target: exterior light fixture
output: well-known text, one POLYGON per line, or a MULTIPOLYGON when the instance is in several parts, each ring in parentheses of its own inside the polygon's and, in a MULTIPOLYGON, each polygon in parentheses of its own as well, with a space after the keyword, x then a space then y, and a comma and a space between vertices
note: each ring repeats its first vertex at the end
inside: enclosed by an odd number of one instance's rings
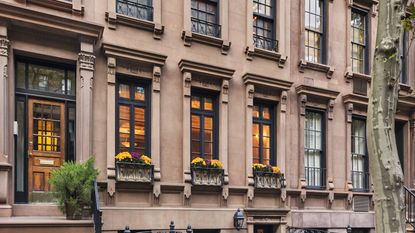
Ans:
POLYGON ((243 227, 244 219, 244 215, 240 210, 239 208, 238 208, 234 215, 234 226, 238 231, 243 227))
POLYGON ((346 231, 348 232, 346 233, 352 233, 352 229, 351 225, 347 225, 346 231))

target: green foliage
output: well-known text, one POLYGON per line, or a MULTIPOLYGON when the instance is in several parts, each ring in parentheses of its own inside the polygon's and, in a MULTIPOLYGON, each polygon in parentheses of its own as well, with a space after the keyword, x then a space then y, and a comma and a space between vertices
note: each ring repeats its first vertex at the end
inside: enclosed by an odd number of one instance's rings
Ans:
POLYGON ((66 213, 68 207, 74 209, 74 215, 81 215, 83 207, 91 205, 91 193, 93 182, 96 178, 98 174, 98 170, 94 168, 94 158, 92 157, 83 163, 75 163, 71 161, 66 162, 62 165, 60 169, 55 170, 51 172, 51 177, 48 182, 53 186, 58 203, 61 210, 66 213))
POLYGON ((413 30, 415 25, 414 26, 415 14, 415 8, 414 4, 411 4, 411 5, 407 7, 406 11, 410 13, 401 21, 401 22, 405 31, 409 31, 413 30))

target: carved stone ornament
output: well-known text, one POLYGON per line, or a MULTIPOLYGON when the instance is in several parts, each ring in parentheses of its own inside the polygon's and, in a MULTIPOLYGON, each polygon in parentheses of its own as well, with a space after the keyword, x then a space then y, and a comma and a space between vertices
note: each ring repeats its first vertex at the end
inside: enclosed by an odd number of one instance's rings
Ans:
POLYGON ((154 66, 153 69, 153 76, 152 85, 153 91, 159 92, 160 91, 160 87, 161 71, 161 67, 157 66, 154 66))
POLYGON ((253 60, 254 54, 255 54, 255 50, 254 50, 253 46, 247 46, 245 50, 246 58, 248 60, 253 60))
POLYGON ((347 123, 351 123, 352 122, 353 108, 353 106, 354 108, 353 103, 348 103, 346 106, 346 119, 347 123))
POLYGON ((224 200, 227 200, 229 195, 229 189, 226 185, 224 188, 223 186, 222 192, 222 196, 224 200))
POLYGON ((278 63, 278 67, 280 68, 284 68, 286 62, 288 58, 288 56, 281 56, 278 63))
POLYGON ((187 46, 191 46, 192 42, 192 32, 187 30, 186 30, 182 32, 182 36, 181 37, 184 42, 184 45, 187 46))
POLYGON ((6 64, 5 63, 4 68, 3 72, 5 73, 3 73, 4 79, 7 79, 8 77, 8 65, 6 64))
POLYGON ((353 193, 350 192, 347 197, 347 202, 349 206, 351 206, 353 202, 353 193))
POLYGON ((254 174, 254 184, 255 188, 268 189, 280 189, 284 184, 283 185, 284 179, 284 175, 270 172, 263 172, 255 171, 254 174))
POLYGON ((107 73, 111 75, 115 75, 116 71, 116 59, 112 57, 109 57, 107 61, 107 66, 108 68, 107 73))
POLYGON ((113 197, 115 193, 115 180, 113 179, 108 179, 107 186, 107 192, 111 198, 112 197, 113 197))
POLYGON ((158 199, 160 196, 161 192, 161 188, 159 183, 157 182, 156 182, 153 187, 153 193, 154 197, 158 199))
POLYGON ((224 171, 223 169, 213 168, 193 167, 192 169, 191 167, 192 183, 193 185, 210 186, 222 186, 224 183, 224 171))
POLYGON ((229 81, 227 80, 223 80, 222 83, 222 102, 224 103, 228 103, 228 99, 229 87, 229 81))
POLYGON ((252 107, 253 105, 254 91, 255 93, 254 85, 250 84, 249 83, 246 87, 246 93, 247 105, 248 107, 252 107))
POLYGON ((8 54, 8 49, 10 42, 8 39, 4 38, 0 38, 0 56, 6 56, 7 58, 8 54))
POLYGON ((333 204, 334 200, 334 193, 332 190, 330 193, 329 191, 328 200, 330 205, 333 204))
POLYGON ((190 184, 186 184, 184 187, 184 195, 186 199, 189 199, 191 196, 191 186, 190 184))
POLYGON ((226 55, 227 55, 229 50, 231 46, 231 42, 229 41, 223 41, 221 48, 221 54, 226 55))
POLYGON ((302 203, 305 203, 307 195, 306 194, 306 190, 304 189, 302 189, 300 194, 300 198, 302 203))
POLYGON ((299 97, 300 107, 300 114, 301 116, 305 116, 306 111, 307 95, 303 94, 302 93, 299 97))
POLYGON ((328 102, 328 106, 327 104, 328 110, 328 119, 331 120, 333 119, 334 115, 333 111, 334 109, 335 101, 332 99, 331 98, 328 102))
POLYGON ((81 52, 81 53, 78 54, 79 58, 80 67, 81 71, 82 69, 94 71, 94 67, 95 57, 93 54, 81 52))
POLYGON ((187 72, 183 73, 183 84, 184 92, 184 96, 188 96, 189 98, 191 95, 191 87, 192 77, 191 73, 187 72))
POLYGON ((152 165, 145 165, 134 163, 121 162, 117 162, 116 165, 116 179, 117 181, 126 182, 147 183, 152 183, 153 181, 153 172, 154 166, 152 165))
POLYGON ((285 188, 281 189, 281 198, 282 202, 285 202, 287 197, 287 192, 285 188))
POLYGON ((249 188, 248 191, 248 192, 247 196, 249 201, 253 201, 254 195, 254 189, 253 188, 249 188))
POLYGON ((164 32, 164 25, 157 23, 154 25, 153 38, 159 40, 161 39, 161 36, 164 32))
POLYGON ((281 112, 286 112, 287 108, 287 103, 288 95, 287 91, 282 91, 281 94, 280 98, 281 112))

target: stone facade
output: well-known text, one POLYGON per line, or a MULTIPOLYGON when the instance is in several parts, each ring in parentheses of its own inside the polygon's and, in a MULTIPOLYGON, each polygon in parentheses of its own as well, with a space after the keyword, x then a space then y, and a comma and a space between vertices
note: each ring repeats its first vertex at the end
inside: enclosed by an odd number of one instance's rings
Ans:
MULTIPOLYGON (((377 20, 376 1, 326 0, 326 65, 305 61, 304 0, 275 0, 275 30, 279 51, 265 51, 252 45, 252 1, 219 0, 219 18, 221 37, 215 38, 191 32, 191 0, 153 0, 153 21, 140 20, 116 12, 116 0, 46 0, 0 0, 0 215, 7 219, 22 215, 42 215, 32 209, 24 214, 21 204, 17 205, 15 196, 16 158, 14 122, 15 118, 16 56, 76 66, 76 160, 82 161, 94 155, 99 174, 100 198, 105 232, 116 232, 128 225, 133 230, 166 230, 171 220, 175 221, 176 229, 184 230, 190 223, 193 229, 219 229, 223 232, 236 232, 233 223, 233 216, 238 207, 244 212, 245 222, 240 232, 254 233, 257 225, 272 225, 275 232, 284 233, 290 227, 327 229, 333 232, 346 232, 346 225, 374 232, 374 217, 371 188, 368 192, 355 192, 351 178, 352 117, 366 115, 367 96, 354 93, 355 79, 364 80, 370 86, 370 75, 355 73, 351 70, 350 16, 353 8, 368 10, 369 44, 370 54, 373 55, 377 20), (119 76, 127 76, 150 83, 151 112, 150 116, 151 134, 152 182, 138 184, 116 181, 116 166, 114 158, 116 151, 116 83, 119 76), (218 158, 224 165, 221 186, 192 185, 191 154, 191 94, 193 88, 212 91, 218 94, 218 158), (252 168, 252 112, 255 99, 262 99, 275 104, 275 146, 276 162, 284 176, 284 185, 268 189, 256 188, 252 168), (318 109, 325 114, 325 165, 326 171, 324 188, 317 190, 307 188, 304 166, 304 133, 306 109, 318 109), (366 199, 367 207, 364 212, 356 212, 355 197, 366 199)), ((407 83, 402 85, 396 119, 403 124, 403 154, 406 186, 414 188, 415 168, 412 163, 415 152, 415 98, 409 95, 415 86, 415 54, 412 46, 408 59, 407 83)))

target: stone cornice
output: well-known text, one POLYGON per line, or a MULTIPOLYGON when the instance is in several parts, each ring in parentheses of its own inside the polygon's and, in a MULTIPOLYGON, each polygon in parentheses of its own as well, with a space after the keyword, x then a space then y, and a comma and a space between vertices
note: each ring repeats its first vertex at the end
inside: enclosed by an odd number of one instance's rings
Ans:
POLYGON ((311 62, 301 59, 299 63, 299 71, 303 73, 306 70, 304 69, 308 69, 325 73, 327 78, 331 79, 335 70, 335 68, 334 67, 329 65, 311 62))
POLYGON ((4 19, 9 21, 13 24, 18 24, 24 27, 36 28, 40 30, 49 31, 56 31, 66 35, 71 36, 80 37, 80 36, 93 38, 93 39, 97 40, 101 39, 103 33, 104 27, 101 25, 83 20, 78 20, 64 17, 35 10, 29 8, 21 7, 18 5, 1 1, 0 2, 0 19, 4 19))
POLYGON ((302 84, 304 85, 300 85, 295 88, 297 94, 300 95, 304 94, 308 96, 311 96, 323 99, 330 100, 334 100, 338 96, 340 92, 328 89, 321 88, 313 86, 306 85, 302 84))
POLYGON ((242 76, 245 85, 251 84, 255 85, 264 86, 277 89, 286 91, 290 89, 293 83, 294 82, 274 78, 255 74, 251 73, 247 73, 242 76))
POLYGON ((153 65, 157 65, 162 66, 164 65, 167 58, 167 56, 166 55, 149 52, 141 50, 137 50, 119 46, 118 45, 108 44, 103 44, 102 46, 104 50, 105 55, 109 57, 110 56, 126 60, 132 60, 140 62, 149 63, 153 65))
POLYGON ((290 209, 274 208, 244 208, 244 211, 247 217, 279 217, 286 216, 290 211, 290 209))
POLYGON ((356 106, 356 105, 358 106, 367 107, 368 103, 368 98, 369 97, 355 94, 347 94, 342 96, 343 100, 343 103, 348 104, 346 103, 351 103, 356 106))
POLYGON ((182 72, 198 73, 199 74, 217 77, 222 79, 229 80, 231 79, 235 71, 235 70, 227 68, 205 64, 188 60, 182 59, 178 64, 181 71, 182 72))

